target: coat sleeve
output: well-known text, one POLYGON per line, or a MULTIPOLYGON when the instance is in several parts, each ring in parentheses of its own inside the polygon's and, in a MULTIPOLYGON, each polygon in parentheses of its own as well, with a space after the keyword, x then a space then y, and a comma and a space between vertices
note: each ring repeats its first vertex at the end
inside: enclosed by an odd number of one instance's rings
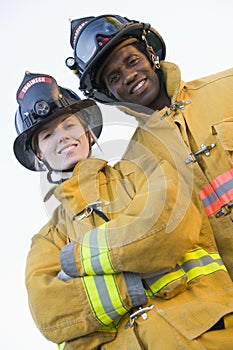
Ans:
POLYGON ((62 233, 50 221, 41 231, 41 232, 33 237, 31 248, 28 254, 26 266, 26 284, 28 295, 29 304, 32 316, 37 326, 43 335, 48 339, 56 343, 59 343, 87 335, 99 330, 111 328, 111 324, 120 317, 128 312, 132 307, 141 305, 147 301, 140 278, 137 274, 123 273, 105 276, 86 276, 82 278, 72 278, 66 281, 60 280, 57 276, 61 268, 59 258, 60 249, 66 244, 66 236, 62 233))
POLYGON ((62 248, 60 256, 62 269, 69 275, 73 276, 96 275, 128 271, 140 273, 151 273, 163 271, 168 271, 173 268, 186 251, 192 249, 198 241, 202 223, 202 213, 198 206, 194 205, 192 198, 193 194, 186 182, 168 162, 162 160, 153 171, 133 174, 132 182, 136 185, 134 197, 125 210, 116 219, 112 220, 85 234, 81 242, 75 241, 62 248))

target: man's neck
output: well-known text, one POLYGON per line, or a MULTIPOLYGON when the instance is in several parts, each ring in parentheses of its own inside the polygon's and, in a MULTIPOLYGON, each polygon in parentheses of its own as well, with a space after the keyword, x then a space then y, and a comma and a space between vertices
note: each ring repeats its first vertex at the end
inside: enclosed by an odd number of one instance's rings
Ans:
POLYGON ((148 107, 154 110, 160 110, 164 108, 165 106, 169 107, 171 105, 171 101, 167 93, 165 86, 163 85, 158 96, 148 107))

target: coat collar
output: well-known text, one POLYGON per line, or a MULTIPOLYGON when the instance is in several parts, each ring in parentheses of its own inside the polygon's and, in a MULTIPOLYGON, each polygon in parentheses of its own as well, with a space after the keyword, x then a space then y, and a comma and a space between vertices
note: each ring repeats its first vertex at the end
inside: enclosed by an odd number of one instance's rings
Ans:
POLYGON ((161 63, 161 67, 164 73, 165 83, 168 95, 170 97, 171 101, 171 102, 175 102, 177 99, 177 97, 181 88, 184 84, 181 80, 181 73, 179 67, 175 64, 170 62, 162 61, 161 63))
POLYGON ((104 160, 96 158, 92 158, 81 161, 77 164, 70 179, 68 179, 61 184, 50 189, 44 200, 48 200, 53 194, 60 203, 61 203, 68 215, 72 218, 85 209, 88 204, 99 201, 99 181, 101 180, 99 174, 101 170, 107 165, 107 162, 104 160))

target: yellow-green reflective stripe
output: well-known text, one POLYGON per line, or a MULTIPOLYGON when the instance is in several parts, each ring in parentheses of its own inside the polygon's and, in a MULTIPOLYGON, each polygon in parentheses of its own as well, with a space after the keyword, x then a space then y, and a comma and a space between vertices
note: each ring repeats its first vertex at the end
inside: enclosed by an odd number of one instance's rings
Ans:
POLYGON ((223 263, 219 254, 217 253, 208 253, 204 250, 200 248, 199 248, 195 250, 190 252, 187 252, 184 257, 179 262, 180 265, 187 274, 188 276, 188 281, 189 281, 202 275, 207 275, 214 272, 221 270, 227 271, 223 263))
POLYGON ((109 248, 107 240, 107 232, 108 224, 103 225, 105 226, 100 226, 98 230, 98 242, 100 253, 100 258, 99 256, 101 266, 104 274, 110 274, 115 272, 112 266, 109 254, 109 248))
POLYGON ((84 278, 85 285, 87 294, 93 310, 96 316, 103 324, 107 325, 113 321, 105 312, 99 296, 99 294, 95 284, 94 277, 90 276, 88 276, 84 278))
POLYGON ((91 275, 95 275, 95 273, 93 269, 92 268, 90 257, 91 257, 90 242, 90 236, 92 231, 88 231, 83 237, 82 245, 81 246, 81 250, 82 262, 85 273, 91 275))
POLYGON ((114 275, 107 275, 103 276, 86 276, 82 278, 84 284, 85 290, 94 313, 98 319, 102 324, 107 325, 113 322, 117 318, 121 315, 126 314, 127 310, 124 306, 120 296, 118 290, 114 275))
POLYGON ((203 275, 208 275, 220 270, 222 270, 226 271, 226 268, 223 264, 222 266, 215 262, 205 266, 196 267, 186 272, 188 277, 188 282, 192 281, 194 279, 203 275))
POLYGON ((153 297, 155 292, 153 294, 153 291, 148 289, 145 289, 146 296, 149 297, 153 297))
POLYGON ((197 259, 204 256, 209 255, 205 250, 197 248, 197 249, 194 250, 186 253, 183 258, 180 259, 179 264, 181 265, 185 262, 192 259, 197 259))
POLYGON ((105 275, 104 278, 106 283, 107 289, 111 298, 112 304, 114 308, 118 313, 120 315, 124 315, 128 310, 124 307, 123 302, 120 296, 119 290, 115 279, 115 276, 110 276, 111 278, 105 275))
POLYGON ((208 253, 200 247, 194 250, 187 252, 184 256, 179 262, 179 266, 178 270, 168 273, 160 277, 156 276, 154 279, 155 281, 148 279, 145 280, 149 286, 150 290, 146 290, 147 295, 151 297, 151 292, 156 293, 166 286, 180 278, 187 274, 188 282, 190 282, 194 279, 203 275, 208 275, 221 270, 226 271, 226 268, 223 263, 218 253, 208 253))
POLYGON ((185 272, 181 269, 178 270, 173 272, 171 272, 166 274, 160 278, 154 283, 151 286, 150 284, 150 288, 153 292, 154 293, 158 292, 160 290, 170 283, 184 276, 185 274, 185 272))
POLYGON ((110 274, 114 273, 115 271, 112 266, 109 254, 109 249, 107 239, 107 223, 99 227, 92 230, 88 232, 84 235, 82 244, 81 249, 82 262, 84 270, 87 275, 91 275, 110 274))
POLYGON ((217 253, 210 253, 210 256, 213 257, 214 261, 215 260, 221 259, 219 254, 217 253))
POLYGON ((66 344, 66 342, 62 342, 64 343, 58 344, 58 350, 63 350, 66 344))

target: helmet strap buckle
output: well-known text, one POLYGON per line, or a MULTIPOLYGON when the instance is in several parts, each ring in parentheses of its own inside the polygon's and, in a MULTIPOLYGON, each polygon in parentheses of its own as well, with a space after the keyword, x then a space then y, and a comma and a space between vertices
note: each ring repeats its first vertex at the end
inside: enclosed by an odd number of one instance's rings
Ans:
POLYGON ((152 46, 149 45, 147 39, 146 40, 146 35, 147 33, 145 29, 143 29, 142 36, 141 36, 146 46, 146 48, 149 58, 152 63, 154 68, 159 69, 160 69, 159 57, 157 56, 156 55, 154 51, 152 46))
POLYGON ((151 56, 151 58, 153 61, 154 65, 156 69, 160 69, 160 65, 159 58, 158 56, 153 55, 152 54, 153 58, 151 56))

